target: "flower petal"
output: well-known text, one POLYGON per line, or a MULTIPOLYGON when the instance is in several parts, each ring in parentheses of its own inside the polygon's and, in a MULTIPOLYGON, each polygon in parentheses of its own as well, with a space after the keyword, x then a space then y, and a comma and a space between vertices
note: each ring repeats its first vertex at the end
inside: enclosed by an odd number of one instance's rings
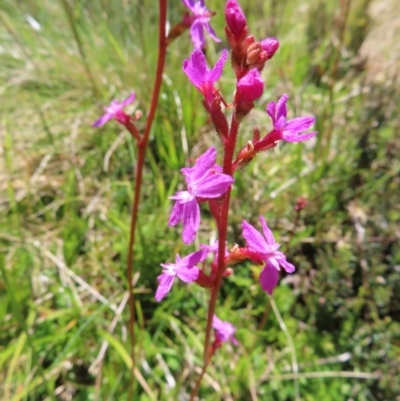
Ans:
POLYGON ((225 50, 223 50, 220 57, 213 68, 211 70, 208 74, 207 78, 207 82, 214 83, 219 80, 220 76, 222 75, 223 69, 228 57, 228 52, 225 48, 225 50))
POLYGON ((199 275, 200 271, 198 267, 193 267, 189 268, 184 266, 178 268, 177 272, 177 276, 184 282, 188 283, 196 281, 199 275))
POLYGON ((134 102, 136 98, 136 96, 135 92, 131 92, 133 93, 129 96, 122 102, 121 107, 125 107, 134 102))
POLYGON ((176 202, 171 211, 169 219, 168 226, 171 227, 176 225, 181 221, 184 208, 184 204, 182 204, 178 202, 176 202))
POLYGON ((315 136, 318 132, 316 131, 300 135, 296 133, 296 134, 291 133, 283 132, 282 139, 288 142, 292 142, 293 143, 297 142, 301 142, 311 138, 315 136))
POLYGON ((262 226, 263 231, 266 241, 268 245, 273 245, 276 243, 272 232, 267 225, 265 218, 262 216, 260 216, 260 222, 262 226))
POLYGON ((274 289, 278 282, 279 278, 279 273, 277 269, 271 264, 267 262, 259 277, 259 281, 262 288, 265 291, 270 295, 272 295, 274 289))
POLYGON ((213 315, 212 326, 213 328, 216 332, 216 338, 222 342, 226 341, 231 340, 234 345, 237 345, 238 343, 234 336, 234 334, 236 330, 235 326, 231 323, 226 321, 222 321, 215 315, 213 315))
POLYGON ((195 183, 201 180, 205 176, 210 173, 209 169, 212 169, 215 165, 216 160, 217 156, 217 152, 215 147, 210 147, 205 153, 198 157, 193 167, 186 168, 182 168, 181 172, 185 175, 187 183, 195 183))
POLYGON ((191 268, 195 266, 200 262, 206 259, 208 253, 206 250, 202 249, 202 250, 194 252, 194 253, 188 255, 180 260, 179 265, 184 266, 188 267, 186 268, 191 268))
POLYGON ((281 96, 281 97, 278 101, 276 107, 276 119, 278 120, 282 117, 286 118, 287 116, 287 108, 286 103, 289 97, 287 94, 285 94, 281 96))
POLYGON ((204 47, 205 43, 204 29, 204 25, 201 21, 201 20, 196 19, 192 24, 190 28, 190 32, 192 41, 194 46, 196 49, 200 49, 204 47))
POLYGON ((184 227, 182 235, 182 239, 185 244, 189 244, 193 242, 195 238, 200 225, 200 209, 198 204, 196 200, 188 202, 183 205, 182 219, 183 227, 184 227))
POLYGON ((304 117, 298 117, 291 120, 286 123, 285 127, 285 131, 289 131, 292 133, 299 133, 306 130, 312 126, 315 122, 315 118, 312 116, 308 116, 304 117))
POLYGON ((161 301, 169 292, 170 291, 175 277, 170 275, 165 274, 161 274, 157 279, 158 279, 159 283, 155 296, 156 301, 161 301))
POLYGON ((113 114, 110 113, 106 113, 103 115, 97 120, 92 124, 92 127, 100 127, 102 126, 111 119, 113 118, 113 114))
POLYGON ((210 176, 199 182, 196 191, 195 196, 208 199, 216 198, 221 196, 226 193, 228 189, 234 182, 234 178, 228 175, 224 174, 215 174, 210 176))
POLYGON ((201 89, 202 84, 206 81, 207 69, 206 60, 204 55, 201 50, 196 49, 191 55, 189 59, 184 60, 183 66, 183 70, 188 77, 191 82, 199 89, 201 89))
POLYGON ((293 273, 295 270, 296 269, 295 266, 287 261, 286 258, 284 258, 279 260, 279 263, 284 269, 287 273, 293 273))
POLYGON ((215 32, 209 23, 207 22, 208 23, 204 24, 205 29, 206 29, 213 40, 218 43, 222 41, 217 37, 215 32))
POLYGON ((267 106, 266 111, 271 118, 274 125, 275 125, 276 121, 276 115, 275 117, 276 109, 276 105, 274 101, 270 101, 267 106))
POLYGON ((242 225, 242 234, 246 241, 247 246, 252 249, 264 255, 267 251, 268 245, 266 241, 262 235, 251 225, 247 221, 243 220, 242 225))

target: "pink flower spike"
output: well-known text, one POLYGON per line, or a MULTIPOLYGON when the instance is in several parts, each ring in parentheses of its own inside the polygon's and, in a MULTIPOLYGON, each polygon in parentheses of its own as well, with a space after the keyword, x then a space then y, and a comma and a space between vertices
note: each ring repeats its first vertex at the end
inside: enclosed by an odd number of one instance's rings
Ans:
POLYGON ((196 49, 202 49, 205 45, 205 41, 204 30, 206 30, 215 42, 220 42, 220 39, 216 36, 215 32, 209 23, 212 15, 213 15, 205 6, 204 0, 194 1, 196 0, 181 0, 185 5, 194 15, 184 17, 185 23, 190 25, 190 31, 191 37, 193 44, 196 49))
POLYGON ((274 55, 278 49, 280 45, 279 41, 276 38, 272 37, 271 38, 267 38, 261 41, 261 49, 267 53, 267 60, 271 59, 274 55))
POLYGON ((264 90, 264 83, 258 70, 256 69, 251 69, 244 77, 239 80, 237 87, 238 91, 242 96, 246 100, 252 102, 259 98, 262 94, 264 90))
POLYGON ((184 60, 183 66, 183 70, 189 79, 193 84, 203 95, 209 105, 212 103, 214 96, 214 83, 218 81, 223 71, 223 69, 228 57, 228 53, 225 49, 213 68, 209 69, 206 63, 206 59, 201 50, 194 50, 189 59, 184 60))
POLYGON ((247 221, 243 220, 242 225, 242 234, 246 241, 246 246, 253 259, 257 259, 262 261, 265 263, 264 268, 260 275, 259 280, 262 288, 270 295, 272 295, 274 289, 278 282, 279 277, 278 272, 281 265, 287 273, 293 273, 296 269, 291 263, 287 262, 286 257, 282 252, 278 251, 280 244, 276 243, 272 232, 267 225, 264 217, 260 216, 260 221, 263 231, 263 235, 251 225, 247 221))
POLYGON ((120 104, 117 100, 113 100, 108 106, 104 108, 106 112, 97 120, 93 123, 92 127, 98 127, 102 126, 111 119, 113 118, 122 123, 130 118, 122 109, 135 101, 136 96, 134 91, 132 94, 122 102, 120 104))
POLYGON ((235 337, 234 334, 236 330, 236 328, 231 323, 226 321, 222 321, 215 315, 213 315, 212 326, 215 331, 216 342, 220 345, 220 343, 224 342, 231 341, 233 345, 237 346, 238 342, 235 337))
POLYGON ((302 134, 300 133, 310 128, 315 122, 315 118, 312 116, 300 117, 287 121, 287 105, 288 95, 284 94, 278 101, 277 103, 271 102, 267 105, 266 112, 268 113, 272 120, 275 132, 273 132, 274 140, 282 139, 288 142, 300 142, 314 137, 318 133, 317 131, 302 134))
POLYGON ((188 244, 193 243, 200 224, 200 209, 196 197, 200 198, 203 200, 218 198, 226 193, 227 189, 234 183, 234 178, 226 174, 218 173, 219 169, 215 166, 217 154, 215 147, 211 147, 202 155, 197 160, 194 166, 190 168, 184 168, 180 170, 184 174, 187 185, 187 191, 179 191, 169 198, 176 201, 176 202, 171 212, 168 226, 174 226, 182 221, 184 229, 182 235, 183 243, 188 244))
POLYGON ((227 24, 230 30, 236 39, 238 39, 246 26, 246 18, 240 6, 236 0, 228 0, 225 7, 225 15, 227 24))
POLYGON ((167 296, 172 287, 175 277, 177 277, 184 282, 188 283, 196 281, 199 276, 200 272, 199 268, 195 265, 204 260, 208 255, 203 251, 198 251, 188 255, 181 259, 177 254, 175 264, 160 264, 163 268, 163 273, 157 277, 159 284, 155 296, 156 301, 160 301, 167 296))

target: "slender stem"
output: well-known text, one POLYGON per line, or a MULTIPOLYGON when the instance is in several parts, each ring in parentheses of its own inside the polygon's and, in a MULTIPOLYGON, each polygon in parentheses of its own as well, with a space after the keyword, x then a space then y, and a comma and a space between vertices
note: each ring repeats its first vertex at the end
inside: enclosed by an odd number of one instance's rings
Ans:
POLYGON ((166 34, 165 30, 166 24, 167 4, 167 0, 159 0, 159 33, 158 56, 157 67, 154 84, 150 108, 145 127, 142 139, 138 141, 138 157, 135 180, 133 205, 132 209, 129 244, 127 262, 127 275, 129 290, 129 311, 130 315, 129 326, 129 330, 131 341, 131 356, 132 360, 131 381, 128 400, 132 400, 132 396, 134 380, 135 362, 135 354, 134 350, 135 344, 135 332, 134 328, 135 318, 135 302, 133 288, 133 262, 135 235, 142 182, 143 171, 146 149, 148 142, 149 136, 157 107, 162 81, 162 74, 164 69, 166 54, 166 34))
MULTIPOLYGON (((220 213, 218 222, 218 265, 213 287, 211 292, 208 310, 207 323, 205 335, 204 351, 203 358, 205 368, 208 364, 210 341, 211 340, 212 324, 212 319, 215 312, 216 304, 225 269, 225 246, 227 238, 228 215, 230 202, 230 190, 228 190, 220 207, 220 213)), ((233 171, 232 164, 239 125, 235 113, 233 113, 229 135, 225 149, 223 165, 223 173, 231 175, 233 171)))
POLYGON ((197 394, 200 387, 201 382, 203 378, 207 368, 209 360, 209 357, 206 362, 205 362, 203 366, 200 374, 196 382, 195 386, 192 391, 190 395, 190 401, 194 401, 194 399, 197 394))

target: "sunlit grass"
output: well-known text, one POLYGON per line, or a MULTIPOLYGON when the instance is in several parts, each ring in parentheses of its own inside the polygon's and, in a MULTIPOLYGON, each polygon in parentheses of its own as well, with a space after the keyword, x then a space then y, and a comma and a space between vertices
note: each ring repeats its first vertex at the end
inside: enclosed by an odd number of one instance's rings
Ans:
MULTIPOLYGON (((275 307, 264 314, 269 301, 257 282, 258 266, 238 265, 222 289, 218 315, 236 325, 239 348, 228 345, 219 351, 204 379, 200 397, 207 400, 322 399, 386 400, 398 394, 399 345, 398 267, 400 255, 395 246, 400 217, 397 198, 399 173, 396 105, 400 102, 396 85, 377 85, 352 52, 350 32, 364 32, 350 17, 343 50, 339 52, 335 22, 341 15, 336 1, 326 2, 326 8, 313 1, 263 2, 243 5, 257 39, 271 34, 281 39, 281 48, 264 72, 267 91, 243 126, 242 143, 246 143, 254 125, 265 131, 270 127, 264 106, 285 92, 290 95, 290 116, 316 114, 318 138, 309 144, 285 145, 259 156, 235 182, 229 237, 230 244, 242 241, 239 228, 242 218, 253 220, 263 213, 299 272, 283 280, 274 297, 275 307), (310 201, 288 246, 287 241, 294 229, 294 202, 302 194, 310 201), (336 54, 340 54, 338 74, 332 75, 336 54)), ((3 100, 0 115, 0 398, 6 400, 125 400, 131 363, 126 325, 126 255, 136 151, 130 138, 114 123, 96 131, 90 126, 111 98, 123 98, 134 89, 138 95, 135 107, 147 113, 157 57, 155 26, 157 11, 153 1, 88 2, 50 1, 16 3, 5 0, 0 7, 0 95, 3 100)), ((218 140, 202 108, 200 97, 181 71, 182 60, 191 53, 187 33, 170 45, 160 101, 147 155, 135 261, 137 274, 136 299, 139 357, 135 399, 150 400, 186 399, 200 369, 208 292, 193 286, 176 286, 163 303, 156 305, 153 296, 160 264, 186 252, 178 232, 167 227, 171 195, 182 183, 178 170, 218 140)), ((223 39, 223 7, 215 0, 208 5, 218 13, 212 24, 223 39)), ((205 219, 200 234, 203 243, 216 234, 212 220, 205 219)), ((229 103, 234 84, 228 70, 220 86, 229 103)), ((179 21, 185 8, 178 2, 170 5, 170 25, 179 21)), ((224 43, 207 49, 212 63, 224 43)), ((350 15, 366 4, 355 1, 350 15)))

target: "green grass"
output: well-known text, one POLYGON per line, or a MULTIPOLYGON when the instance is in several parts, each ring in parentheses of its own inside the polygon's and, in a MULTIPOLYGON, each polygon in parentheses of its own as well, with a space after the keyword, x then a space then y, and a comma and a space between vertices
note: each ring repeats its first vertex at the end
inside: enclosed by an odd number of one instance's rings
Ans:
MULTIPOLYGON (((258 266, 238 265, 222 288, 217 315, 236 324, 239 347, 225 346, 218 352, 205 377, 199 396, 205 400, 395 400, 400 392, 400 325, 398 224, 400 220, 398 197, 400 164, 396 156, 400 150, 398 108, 400 93, 394 81, 379 82, 357 55, 371 25, 365 0, 352 2, 341 50, 337 41, 341 15, 336 1, 272 1, 242 4, 256 39, 272 34, 281 40, 281 48, 264 72, 267 89, 257 108, 243 124, 240 144, 246 143, 254 125, 265 131, 270 127, 264 106, 285 92, 290 95, 290 115, 316 114, 319 134, 316 142, 294 145, 285 144, 260 156, 236 179, 229 231, 230 244, 241 243, 240 224, 243 217, 253 222, 263 213, 298 270, 278 286, 269 314, 263 314, 270 303, 257 282, 258 266), (309 202, 289 243, 295 217, 293 209, 296 198, 305 195, 309 202)), ((136 149, 130 138, 115 123, 94 131, 90 126, 111 98, 123 98, 134 89, 138 95, 135 107, 147 114, 156 63, 156 9, 153 1, 3 1, 0 7, 0 95, 2 99, 0 123, 0 400, 127 400, 130 360, 127 330, 126 289, 126 262, 136 149), (36 31, 27 23, 26 14, 38 20, 42 30, 36 31)), ((167 228, 171 194, 183 183, 178 170, 211 145, 219 145, 201 104, 201 98, 181 71, 182 60, 190 54, 191 46, 187 32, 169 47, 160 102, 147 153, 135 259, 139 370, 134 400, 186 400, 201 366, 208 292, 197 287, 178 285, 160 305, 153 300, 160 264, 190 251, 181 242, 178 230, 167 228)), ((223 3, 210 0, 209 8, 218 12, 212 23, 219 36, 223 36, 223 3)), ((229 103, 233 87, 233 77, 228 68, 220 86, 229 103)), ((169 23, 178 23, 184 10, 180 2, 170 2, 169 23)), ((203 243, 216 233, 213 221, 205 217, 200 234, 203 243)), ((223 45, 209 44, 208 57, 214 61, 223 45)))

